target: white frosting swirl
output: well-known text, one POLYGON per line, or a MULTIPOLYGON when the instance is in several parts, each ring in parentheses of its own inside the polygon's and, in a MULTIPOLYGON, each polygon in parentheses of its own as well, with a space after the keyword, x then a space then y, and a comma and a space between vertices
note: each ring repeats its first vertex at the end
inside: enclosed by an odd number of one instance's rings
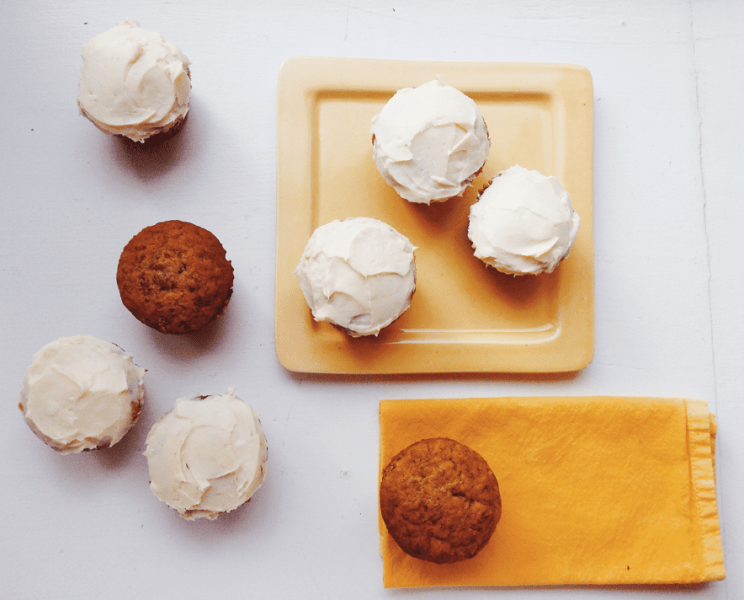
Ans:
POLYGON ((31 364, 25 372, 24 383, 19 406, 29 427, 48 445, 63 454, 111 446, 119 442, 140 415, 144 395, 143 382, 145 370, 134 364, 131 356, 112 343, 85 334, 59 339, 46 345, 33 355, 31 364))
POLYGON ((411 202, 428 204, 432 201, 442 201, 462 194, 483 166, 489 153, 490 145, 487 128, 480 111, 474 101, 458 90, 438 79, 414 88, 406 88, 398 91, 372 120, 371 131, 374 137, 373 157, 379 171, 387 183, 393 187, 400 196, 411 202))
POLYGON ((189 61, 175 45, 165 39, 160 33, 142 30, 135 19, 127 19, 106 32, 96 35, 85 44, 82 49, 83 65, 80 77, 78 101, 81 112, 105 133, 125 136, 135 141, 142 141, 155 134, 166 131, 187 116, 190 98, 189 61))
POLYGON ((579 229, 580 217, 573 211, 570 197, 556 178, 516 165, 498 174, 480 196, 478 202, 471 206, 468 235, 473 244, 475 256, 504 273, 516 275, 550 273, 569 255, 579 229))
POLYGON ((145 454, 149 469, 151 490, 158 498, 176 510, 186 519, 205 518, 213 520, 223 513, 234 510, 249 500, 263 482, 266 474, 268 457, 266 439, 257 413, 247 404, 235 396, 235 387, 230 387, 225 395, 177 399, 173 408, 156 422, 147 436, 145 454))
POLYGON ((336 220, 318 228, 313 234, 294 273, 297 277, 302 291, 316 321, 328 321, 343 328, 353 337, 376 335, 408 309, 415 286, 416 273, 413 247, 407 238, 385 223, 372 218, 356 217, 340 221, 336 220))

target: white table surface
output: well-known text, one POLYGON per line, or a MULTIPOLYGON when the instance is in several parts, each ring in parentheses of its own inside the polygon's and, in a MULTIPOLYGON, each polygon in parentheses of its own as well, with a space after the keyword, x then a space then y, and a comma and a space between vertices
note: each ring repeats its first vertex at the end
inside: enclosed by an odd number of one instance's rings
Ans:
POLYGON ((744 597, 744 512, 738 507, 744 491, 744 323, 742 271, 744 96, 744 4, 736 1, 460 1, 112 2, 4 2, 0 24, 0 366, 0 454, 0 597, 11 599, 42 598, 439 598, 630 598, 680 596, 732 600, 744 597), (452 376, 344 377, 292 375, 279 365, 274 348, 274 290, 277 75, 283 60, 298 55, 427 60, 568 62, 586 66, 593 74, 595 102, 595 186, 596 345, 594 360, 586 369, 572 376, 452 376), (693 588, 602 588, 383 590, 377 531, 378 400, 388 398, 593 394, 705 398, 719 419, 718 486, 727 580, 693 588), (150 493, 143 447, 147 430, 178 396, 222 392, 230 386, 261 412, 271 451, 267 481, 248 506, 214 522, 185 522, 150 493), (136 428, 114 450, 60 457, 39 441, 24 424, 16 403, 30 355, 50 340, 82 332, 118 343, 146 368, 146 407, 136 428), (193 87, 191 119, 179 138, 149 154, 129 150, 79 116, 76 101, 81 46, 88 38, 131 16, 177 43, 192 62, 193 87), (140 325, 121 305, 114 279, 119 252, 132 235, 145 226, 167 219, 191 220, 217 234, 235 266, 235 293, 225 317, 203 334, 169 338, 140 325))

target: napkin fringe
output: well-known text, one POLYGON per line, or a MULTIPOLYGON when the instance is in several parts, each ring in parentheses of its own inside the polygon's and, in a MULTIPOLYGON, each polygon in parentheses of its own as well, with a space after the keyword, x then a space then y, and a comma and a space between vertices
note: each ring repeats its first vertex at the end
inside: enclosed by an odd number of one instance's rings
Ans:
POLYGON ((714 466, 714 457, 716 426, 714 417, 708 413, 707 403, 699 400, 685 400, 687 419, 688 444, 690 459, 691 478, 695 500, 697 523, 701 538, 701 549, 706 572, 704 581, 725 579, 725 573, 716 495, 716 486, 714 466))

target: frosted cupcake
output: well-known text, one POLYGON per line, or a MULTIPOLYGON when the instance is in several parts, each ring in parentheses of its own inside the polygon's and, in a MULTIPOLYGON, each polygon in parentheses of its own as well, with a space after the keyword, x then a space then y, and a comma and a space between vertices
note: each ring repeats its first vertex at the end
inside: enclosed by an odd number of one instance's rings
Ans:
POLYGON ((414 247, 407 238, 385 223, 372 218, 356 217, 340 221, 336 220, 320 227, 313 233, 294 272, 315 320, 328 322, 340 328, 353 337, 376 335, 409 308, 416 285, 414 247))
POLYGON ((85 44, 82 49, 83 65, 80 76, 78 100, 80 111, 102 131, 109 134, 123 136, 136 142, 157 143, 172 136, 181 128, 188 114, 191 86, 190 82, 189 61, 175 45, 165 39, 160 33, 143 30, 135 19, 127 19, 106 32, 96 35, 85 44))
POLYGON ((32 431, 48 445, 62 454, 66 454, 108 447, 118 443, 137 420, 142 408, 144 395, 143 382, 145 370, 134 364, 131 356, 114 344, 85 334, 59 339, 46 345, 33 355, 31 365, 26 369, 19 407, 32 431))
POLYGON ((145 454, 148 464, 151 489, 155 496, 189 520, 200 518, 214 520, 221 514, 232 511, 247 502, 263 483, 267 470, 268 454, 266 440, 258 415, 250 406, 235 396, 235 387, 230 387, 226 394, 178 399, 171 410, 155 423, 147 437, 145 454))
POLYGON ((515 275, 550 273, 568 256, 573 245, 579 228, 580 218, 573 210, 570 197, 558 180, 552 176, 548 177, 535 170, 529 170, 517 165, 498 174, 480 195, 478 200, 470 209, 468 236, 472 243, 476 257, 503 273, 515 275))
POLYGON ((462 194, 482 169, 490 150, 488 131, 481 113, 474 101, 458 90, 437 78, 416 88, 406 88, 398 91, 372 120, 373 157, 379 171, 386 182, 394 188, 399 195, 410 202, 429 204, 433 201, 443 201, 462 194))

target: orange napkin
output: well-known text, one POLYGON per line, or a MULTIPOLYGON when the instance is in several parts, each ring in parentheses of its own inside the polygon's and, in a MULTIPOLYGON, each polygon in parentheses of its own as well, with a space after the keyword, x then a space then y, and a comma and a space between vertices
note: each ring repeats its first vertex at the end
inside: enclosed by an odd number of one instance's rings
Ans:
POLYGON ((549 397, 441 400, 397 400, 380 402, 380 469, 398 452, 415 441, 430 437, 450 437, 473 448, 486 459, 499 481, 504 514, 489 544, 473 559, 447 565, 430 563, 405 555, 380 521, 384 587, 447 586, 490 586, 689 583, 723 579, 725 574, 716 498, 714 464, 716 424, 703 400, 603 397, 549 397))

